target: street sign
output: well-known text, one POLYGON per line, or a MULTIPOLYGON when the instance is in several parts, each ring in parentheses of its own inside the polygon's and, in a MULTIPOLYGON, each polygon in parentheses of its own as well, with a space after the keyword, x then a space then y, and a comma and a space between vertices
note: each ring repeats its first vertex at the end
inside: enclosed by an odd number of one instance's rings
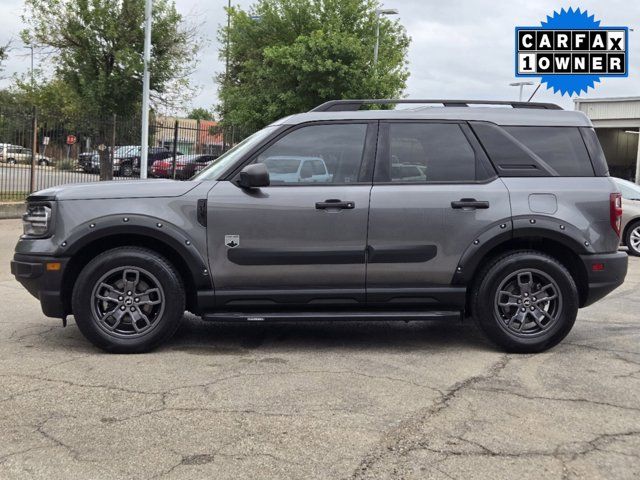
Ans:
POLYGON ((46 146, 47 145, 49 144, 50 138, 51 137, 46 136, 44 137, 43 138, 42 144, 46 146))
POLYGON ((67 145, 72 145, 76 143, 77 141, 77 139, 75 135, 67 135, 67 137, 66 141, 67 145))

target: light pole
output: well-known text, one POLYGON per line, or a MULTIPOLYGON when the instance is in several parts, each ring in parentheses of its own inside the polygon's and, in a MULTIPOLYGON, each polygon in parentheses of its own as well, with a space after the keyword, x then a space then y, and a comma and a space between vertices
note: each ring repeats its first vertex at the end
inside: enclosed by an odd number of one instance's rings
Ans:
POLYGON ((519 82, 515 82, 508 84, 511 86, 518 86, 519 88, 519 101, 522 102, 523 98, 523 87, 526 85, 534 85, 534 83, 529 81, 523 81, 519 82))
POLYGON ((399 13, 397 9, 376 9, 376 34, 374 50, 374 57, 373 59, 374 67, 377 65, 378 59, 379 44, 380 28, 380 15, 396 15, 399 13))
POLYGON ((141 144, 140 171, 140 179, 147 179, 148 155, 148 138, 149 116, 149 106, 150 74, 149 70, 151 43, 152 7, 152 0, 145 0, 144 52, 143 57, 144 66, 143 77, 142 119, 141 144))

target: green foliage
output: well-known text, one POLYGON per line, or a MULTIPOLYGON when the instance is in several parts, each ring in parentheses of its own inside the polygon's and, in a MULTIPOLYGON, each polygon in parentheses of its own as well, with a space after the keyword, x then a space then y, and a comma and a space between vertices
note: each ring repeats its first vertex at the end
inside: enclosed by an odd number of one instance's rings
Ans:
POLYGON ((78 94, 64 81, 56 77, 50 80, 44 79, 38 74, 33 85, 27 75, 22 78, 16 78, 14 87, 9 91, 13 93, 14 102, 23 109, 34 106, 37 108, 39 117, 43 120, 48 119, 59 121, 66 121, 80 118, 85 114, 82 101, 78 94))
POLYGON ((373 61, 376 26, 376 10, 380 4, 375 0, 259 0, 248 12, 233 7, 230 12, 232 27, 220 29, 221 59, 226 60, 226 42, 229 41, 229 75, 222 74, 218 77, 221 103, 219 107, 224 122, 259 128, 283 116, 307 110, 327 100, 347 98, 398 98, 404 90, 408 76, 406 56, 410 40, 400 23, 381 16, 380 21, 379 61, 375 67, 373 61))
MULTIPOLYGON (((144 0, 25 0, 25 12, 22 19, 26 26, 22 33, 23 42, 53 51, 52 64, 56 65, 55 78, 66 84, 76 97, 84 112, 130 114, 138 110, 141 99, 143 65, 144 23, 144 0)), ((178 13, 172 0, 153 0, 151 82, 152 98, 157 106, 175 101, 177 92, 189 86, 185 79, 194 64, 195 55, 199 47, 194 30, 186 27, 183 17, 178 13)))
POLYGON ((9 43, 5 44, 7 45, 0 45, 0 72, 2 71, 3 67, 3 63, 7 58, 8 57, 9 43))
POLYGON ((207 109, 199 107, 193 109, 189 112, 187 117, 190 119, 203 120, 214 120, 214 114, 207 109))

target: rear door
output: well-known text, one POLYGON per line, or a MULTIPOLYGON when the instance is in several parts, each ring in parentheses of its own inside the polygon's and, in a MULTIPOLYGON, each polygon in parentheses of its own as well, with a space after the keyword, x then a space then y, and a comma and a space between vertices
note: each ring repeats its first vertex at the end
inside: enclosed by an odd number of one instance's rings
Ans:
POLYGON ((463 252, 485 231, 509 220, 511 215, 508 191, 496 174, 467 124, 463 122, 448 122, 390 121, 380 124, 379 143, 370 205, 369 246, 367 273, 367 297, 370 304, 391 304, 434 305, 446 303, 456 304, 464 299, 464 289, 449 289, 463 252))
POLYGON ((378 122, 353 122, 348 123, 315 123, 294 127, 267 145, 247 163, 265 163, 272 177, 270 186, 257 189, 242 189, 234 181, 235 177, 217 183, 208 195, 208 239, 210 267, 214 277, 217 308, 300 306, 347 305, 365 303, 365 254, 370 191, 378 122), (312 166, 314 161, 321 161, 329 172, 314 178, 312 166), (307 162, 312 171, 300 175, 300 166, 307 162))

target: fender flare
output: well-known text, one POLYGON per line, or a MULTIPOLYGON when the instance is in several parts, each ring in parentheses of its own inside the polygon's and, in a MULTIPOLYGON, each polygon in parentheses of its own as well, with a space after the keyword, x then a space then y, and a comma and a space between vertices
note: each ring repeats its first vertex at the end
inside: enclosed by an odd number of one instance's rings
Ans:
POLYGON ((493 249, 511 240, 533 238, 551 240, 568 248, 579 255, 596 253, 591 244, 585 237, 582 231, 569 222, 565 222, 558 219, 541 215, 522 215, 493 223, 482 232, 465 250, 460 259, 452 280, 453 285, 468 285, 473 279, 479 265, 493 249))
POLYGON ((104 238, 116 235, 130 235, 145 236, 161 242, 178 253, 190 272, 195 288, 204 290, 213 289, 212 281, 207 262, 194 245, 193 239, 185 235, 184 231, 176 226, 161 219, 144 215, 136 215, 119 214, 100 217, 76 226, 67 237, 60 241, 54 255, 62 257, 71 257, 89 244, 104 238))

